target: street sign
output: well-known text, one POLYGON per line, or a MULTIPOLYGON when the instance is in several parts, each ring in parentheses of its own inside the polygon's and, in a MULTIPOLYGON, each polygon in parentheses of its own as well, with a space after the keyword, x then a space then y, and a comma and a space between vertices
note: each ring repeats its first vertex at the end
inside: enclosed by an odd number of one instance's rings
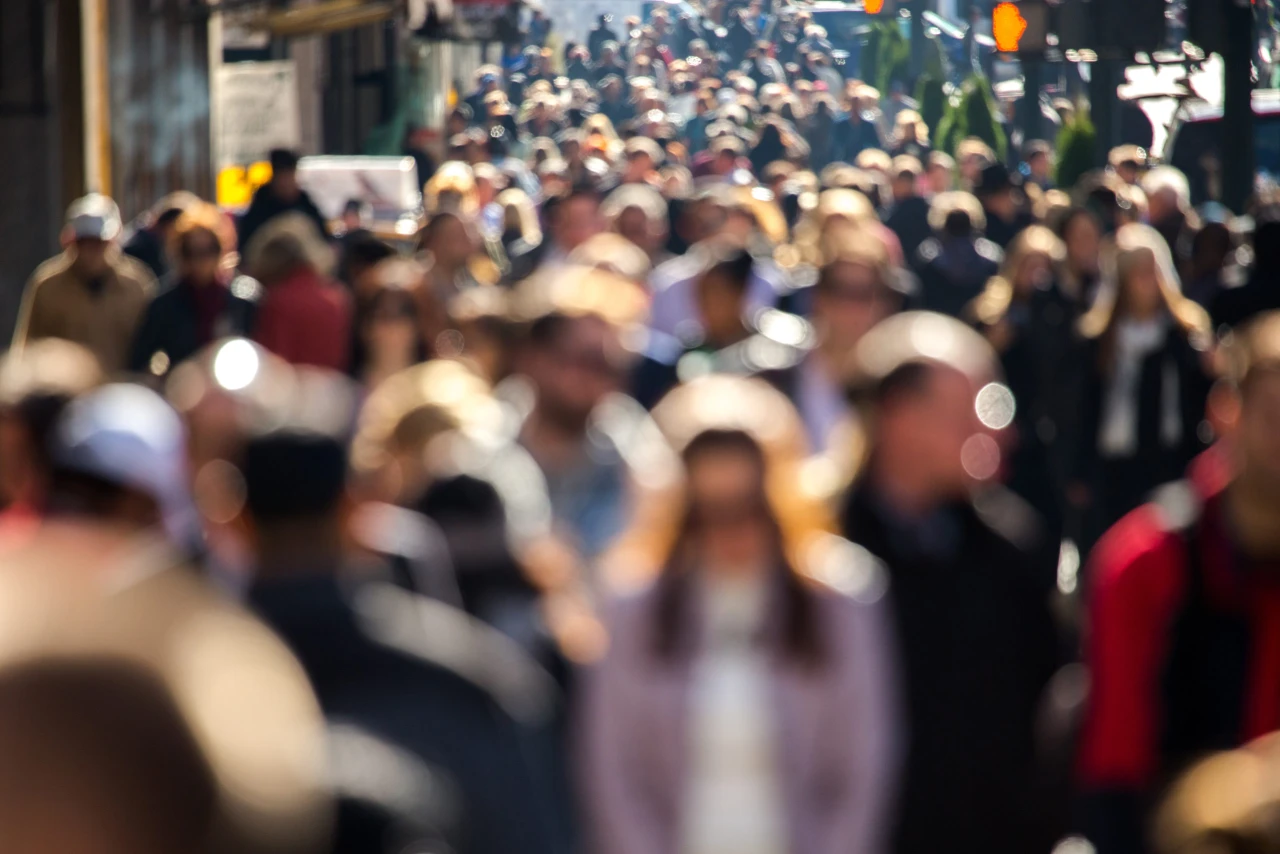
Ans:
POLYGON ((269 176, 269 167, 264 169, 267 156, 272 148, 297 148, 301 141, 298 82, 295 63, 291 60, 268 62, 232 63, 220 67, 215 78, 212 113, 217 124, 215 163, 218 170, 217 184, 219 205, 235 208, 246 204, 253 189, 269 176))

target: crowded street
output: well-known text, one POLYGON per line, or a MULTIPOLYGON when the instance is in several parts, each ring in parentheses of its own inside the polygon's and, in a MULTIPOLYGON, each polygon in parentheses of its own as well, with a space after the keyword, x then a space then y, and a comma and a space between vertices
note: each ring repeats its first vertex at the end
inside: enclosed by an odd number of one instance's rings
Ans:
POLYGON ((1280 850, 1280 7, 1271 0, 313 0, 3 0, 0 10, 0 335, 13 332, 0 358, 0 854, 1274 854, 1280 850))

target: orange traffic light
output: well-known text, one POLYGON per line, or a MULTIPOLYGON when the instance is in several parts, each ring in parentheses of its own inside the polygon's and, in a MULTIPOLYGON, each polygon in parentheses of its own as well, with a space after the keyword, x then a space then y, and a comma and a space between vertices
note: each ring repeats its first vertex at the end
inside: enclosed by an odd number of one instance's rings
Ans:
POLYGON ((1009 53, 1018 52, 1020 40, 1027 29, 1027 22, 1016 4, 1012 2, 1001 2, 993 9, 992 16, 993 34, 998 51, 1009 53))
POLYGON ((864 0, 864 4, 865 12, 869 14, 878 14, 882 11, 884 4, 884 0, 864 0))

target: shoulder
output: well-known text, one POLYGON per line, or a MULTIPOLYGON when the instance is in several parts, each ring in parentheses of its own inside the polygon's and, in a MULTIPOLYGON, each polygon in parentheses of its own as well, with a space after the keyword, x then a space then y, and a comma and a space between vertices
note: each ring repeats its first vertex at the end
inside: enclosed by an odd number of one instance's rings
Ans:
POLYGON ((916 254, 916 259, 918 263, 924 266, 928 266, 934 263, 942 254, 942 250, 941 243, 936 238, 930 237, 920 244, 916 254))
POLYGON ((135 258, 122 252, 112 263, 112 265, 119 280, 143 294, 148 295, 152 294, 156 288, 156 280, 150 268, 135 258))
POLYGON ((1174 485, 1157 491, 1156 500, 1135 510, 1123 518, 1104 535, 1092 553, 1090 574, 1094 609, 1110 610, 1106 606, 1120 602, 1129 602, 1142 607, 1150 607, 1167 600, 1179 589, 1186 558, 1186 541, 1184 532, 1199 513, 1192 486, 1174 485))
POLYGON ((972 503, 973 509, 980 523, 1001 541, 1020 552, 1030 554, 1040 546, 1043 534, 1038 518, 1032 507, 1014 492, 1002 486, 990 486, 975 495, 972 503))
POLYGON ((975 243, 975 249, 982 258, 997 266, 1002 262, 1004 255, 1003 251, 998 244, 984 238, 979 238, 975 243))
POLYGON ((352 604, 364 631, 382 645, 421 662, 450 672, 488 695, 515 720, 527 725, 543 725, 554 713, 559 698, 554 680, 512 640, 458 609, 382 582, 363 584, 356 593, 352 604))
POLYGON ((30 278, 30 286, 34 288, 43 286, 49 281, 58 279, 63 276, 69 271, 71 262, 69 256, 65 253, 61 253, 41 263, 35 270, 30 278))

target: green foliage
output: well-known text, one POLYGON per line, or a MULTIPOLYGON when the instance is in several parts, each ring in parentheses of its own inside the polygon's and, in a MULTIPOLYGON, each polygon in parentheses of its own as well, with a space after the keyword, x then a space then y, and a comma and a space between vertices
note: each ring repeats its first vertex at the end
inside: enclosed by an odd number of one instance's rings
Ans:
POLYGON ((996 103, 989 83, 984 76, 973 75, 963 82, 958 99, 953 100, 939 124, 934 137, 934 147, 954 154, 959 143, 966 138, 975 137, 984 141, 991 147, 1001 162, 1006 158, 1007 140, 996 119, 996 103))
POLYGON ((887 93, 894 81, 909 82, 910 44, 893 21, 877 21, 872 24, 860 57, 859 76, 864 82, 878 89, 882 94, 887 93))
POLYGON ((919 111, 926 126, 933 132, 938 128, 948 107, 948 103, 943 82, 940 77, 936 77, 926 72, 919 80, 914 97, 919 106, 919 111))
POLYGON ((1088 112, 1079 108, 1072 119, 1064 125, 1057 137, 1056 148, 1058 156, 1056 179, 1057 187, 1067 190, 1075 186, 1081 176, 1101 166, 1097 159, 1096 142, 1097 134, 1088 112))

